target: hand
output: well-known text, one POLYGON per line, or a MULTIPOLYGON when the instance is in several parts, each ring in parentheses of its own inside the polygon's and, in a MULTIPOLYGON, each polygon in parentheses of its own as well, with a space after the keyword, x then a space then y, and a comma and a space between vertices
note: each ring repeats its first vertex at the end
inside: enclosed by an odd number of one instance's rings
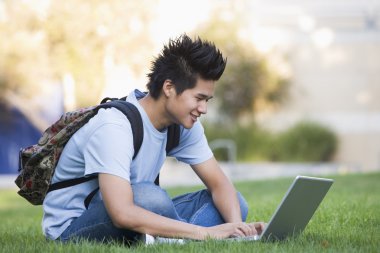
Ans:
POLYGON ((253 222, 255 223, 251 223, 254 227, 257 233, 257 235, 261 235, 265 228, 267 224, 263 222, 253 222))
MULTIPOLYGON (((243 237, 250 236, 259 235, 264 231, 265 227, 265 223, 263 222, 255 222, 251 223, 245 223, 249 228, 248 230, 246 229, 241 234, 239 230, 238 233, 235 233, 229 237, 243 237)), ((244 227, 246 228, 248 227, 244 227)))
POLYGON ((241 237, 259 235, 261 234, 265 227, 265 223, 263 222, 246 223, 242 222, 237 222, 239 223, 227 223, 211 227, 205 227, 202 233, 202 239, 212 238, 217 239, 222 239, 232 237, 241 237))

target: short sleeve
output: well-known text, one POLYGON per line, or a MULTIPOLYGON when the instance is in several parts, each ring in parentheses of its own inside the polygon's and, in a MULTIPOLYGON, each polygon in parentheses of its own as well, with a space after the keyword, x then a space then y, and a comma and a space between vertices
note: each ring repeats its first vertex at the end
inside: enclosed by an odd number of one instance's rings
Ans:
POLYGON ((171 151, 168 155, 174 157, 178 160, 185 163, 192 165, 199 164, 208 160, 214 156, 208 144, 204 131, 203 126, 197 121, 191 129, 186 129, 181 126, 181 130, 180 139, 179 145, 171 151))
POLYGON ((97 173, 105 173, 115 175, 130 181, 130 167, 134 151, 133 144, 132 133, 130 125, 125 124, 123 125, 110 123, 106 123, 97 128, 89 137, 88 141, 85 146, 83 153, 84 153, 85 167, 85 175, 97 173), (129 126, 129 129, 125 126, 129 126))

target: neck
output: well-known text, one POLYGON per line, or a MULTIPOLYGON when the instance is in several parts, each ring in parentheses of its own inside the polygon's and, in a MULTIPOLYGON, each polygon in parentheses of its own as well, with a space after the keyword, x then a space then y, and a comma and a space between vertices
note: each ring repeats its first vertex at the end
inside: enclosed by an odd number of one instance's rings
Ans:
POLYGON ((158 98, 160 99, 155 99, 148 94, 143 98, 139 100, 140 105, 141 105, 147 114, 150 120, 153 125, 157 130, 161 131, 165 128, 171 124, 171 123, 165 112, 165 104, 163 100, 164 99, 158 98))

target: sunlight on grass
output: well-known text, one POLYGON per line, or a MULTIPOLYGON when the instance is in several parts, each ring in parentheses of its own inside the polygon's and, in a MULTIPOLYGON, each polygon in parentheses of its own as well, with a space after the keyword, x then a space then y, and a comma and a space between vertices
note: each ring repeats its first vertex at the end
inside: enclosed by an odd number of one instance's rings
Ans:
MULTIPOLYGON (((182 245, 154 245, 150 246, 138 245, 130 248, 116 244, 103 245, 87 242, 76 244, 71 243, 65 244, 46 241, 41 232, 41 221, 42 213, 41 206, 34 206, 18 196, 15 189, 0 191, 0 252, 124 252, 128 251, 139 252, 256 252, 343 252, 377 252, 380 247, 380 192, 380 173, 369 174, 334 176, 335 182, 324 200, 303 233, 298 237, 281 242, 268 243, 258 242, 224 242, 212 240, 201 242, 193 242, 182 245)), ((250 207, 249 220, 268 220, 282 198, 294 178, 281 179, 262 181, 242 182, 236 183, 236 187, 246 198, 250 207)), ((168 189, 171 196, 200 189, 200 187, 181 187, 168 189)))

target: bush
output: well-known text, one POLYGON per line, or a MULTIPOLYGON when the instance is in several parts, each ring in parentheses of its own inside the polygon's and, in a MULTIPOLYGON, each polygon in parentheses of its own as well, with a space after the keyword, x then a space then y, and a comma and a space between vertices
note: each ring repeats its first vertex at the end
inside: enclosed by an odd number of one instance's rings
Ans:
MULTIPOLYGON (((270 152, 273 141, 273 135, 269 132, 261 128, 256 125, 243 126, 237 126, 230 128, 220 125, 215 125, 205 124, 205 132, 209 142, 210 142, 216 139, 229 139, 234 141, 236 145, 237 149, 237 161, 260 161, 268 159, 268 153, 270 152)), ((214 154, 217 159, 222 161, 226 161, 228 157, 226 149, 217 149, 213 150, 214 154)))
POLYGON ((275 161, 292 161, 299 162, 322 161, 329 161, 333 156, 337 147, 337 139, 334 133, 328 128, 317 123, 309 122, 300 122, 277 136, 277 137, 270 155, 270 160, 275 161))
MULTIPOLYGON (((317 123, 309 122, 301 122, 281 133, 275 134, 261 128, 254 124, 247 126, 237 126, 230 128, 224 125, 218 125, 204 124, 205 132, 207 137, 210 142, 216 139, 229 139, 235 142, 237 149, 237 161, 275 161, 298 162, 306 162, 329 161, 333 156, 337 147, 337 139, 334 133, 329 129, 317 123)), ((213 151, 216 158, 221 161, 226 161, 228 157, 227 149, 215 149, 213 151)))

